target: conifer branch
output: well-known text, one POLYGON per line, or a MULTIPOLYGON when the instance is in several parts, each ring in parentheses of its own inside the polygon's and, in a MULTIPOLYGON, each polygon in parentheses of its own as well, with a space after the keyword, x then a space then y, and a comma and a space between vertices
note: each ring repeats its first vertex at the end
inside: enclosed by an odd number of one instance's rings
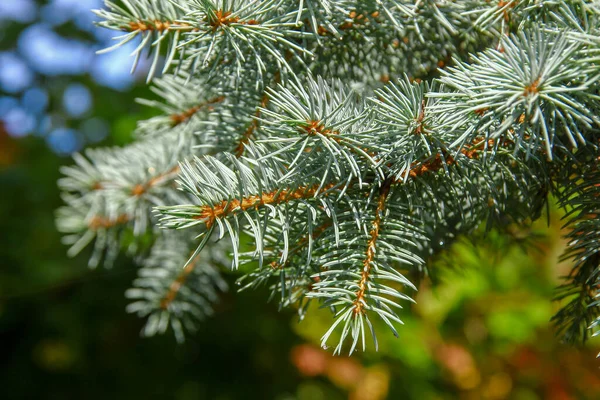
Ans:
MULTIPOLYGON (((310 199, 320 192, 326 193, 330 189, 334 187, 334 184, 329 184, 322 188, 316 184, 309 187, 302 186, 295 189, 277 189, 255 195, 246 196, 241 199, 235 198, 221 201, 216 204, 199 206, 195 212, 188 208, 187 213, 194 219, 203 222, 207 228, 211 228, 216 221, 238 213, 242 213, 248 210, 261 208, 267 206, 275 206, 295 200, 310 199)), ((166 216, 171 214, 165 208, 163 212, 166 216)))
POLYGON ((193 116, 201 110, 205 108, 209 109, 215 104, 223 102, 225 100, 225 96, 218 96, 203 102, 202 102, 183 111, 179 113, 175 113, 170 115, 169 117, 172 121, 171 126, 174 127, 189 121, 193 116))
POLYGON ((375 217, 372 223, 372 227, 369 240, 367 244, 366 256, 363 262, 363 270, 361 274, 361 278, 358 284, 358 290, 356 293, 356 298, 354 301, 354 315, 364 313, 365 299, 364 301, 365 293, 368 289, 368 283, 371 272, 372 266, 376 256, 376 248, 382 223, 382 219, 385 209, 387 198, 393 181, 387 178, 384 182, 379 191, 379 197, 377 201, 377 206, 375 212, 375 217))
MULTIPOLYGON (((261 113, 262 115, 261 108, 265 108, 268 106, 270 99, 268 92, 265 92, 262 96, 260 103, 256 110, 250 123, 241 136, 237 143, 235 147, 234 153, 236 157, 240 158, 243 154, 246 146, 249 142, 254 136, 256 131, 259 128, 261 113)), ((278 69, 274 75, 272 82, 272 86, 277 86, 281 81, 281 73, 278 69)))
POLYGON ((259 120, 261 116, 261 108, 267 107, 269 100, 269 96, 265 93, 262 99, 259 107, 257 107, 252 120, 242 135, 235 147, 234 153, 236 157, 240 158, 243 154, 247 145, 254 135, 259 126, 259 120))
POLYGON ((142 196, 155 186, 160 185, 168 184, 174 181, 180 170, 180 167, 177 165, 167 171, 159 174, 150 178, 147 182, 137 184, 132 188, 131 193, 134 196, 142 196))
POLYGON ((593 152, 587 155, 588 163, 569 165, 563 172, 563 177, 566 189, 560 195, 561 205, 566 208, 566 227, 571 231, 566 235, 567 243, 567 249, 563 255, 563 260, 572 260, 574 267, 558 290, 555 300, 563 301, 562 309, 552 318, 564 341, 573 343, 581 340, 585 341, 593 335, 597 335, 600 318, 599 286, 600 278, 600 231, 598 227, 600 211, 600 163, 597 156, 593 152))
POLYGON ((186 23, 179 23, 175 21, 160 21, 162 20, 144 21, 139 20, 137 21, 131 21, 127 26, 123 26, 120 28, 124 31, 131 32, 141 31, 139 32, 158 32, 162 33, 166 32, 170 30, 187 31, 191 31, 198 30, 198 28, 195 28, 190 25, 186 23))
POLYGON ((115 218, 111 218, 103 217, 99 215, 96 215, 91 218, 88 223, 89 229, 96 231, 100 229, 108 229, 122 225, 123 225, 130 221, 129 215, 121 214, 115 218))
POLYGON ((175 299, 180 290, 190 275, 194 270, 200 259, 200 255, 197 255, 194 259, 185 266, 181 272, 176 278, 169 286, 168 292, 164 296, 160 301, 160 308, 166 311, 175 299))
POLYGON ((65 176, 59 181, 66 206, 59 210, 57 222, 72 256, 93 242, 90 265, 109 264, 125 244, 129 253, 138 255, 140 274, 127 294, 133 301, 127 310, 148 318, 143 333, 150 336, 172 327, 178 340, 210 312, 223 286, 216 269, 226 264, 252 263, 253 269, 242 279, 245 289, 267 283, 282 307, 297 304, 301 318, 313 299, 334 311, 332 325, 322 337, 322 344, 339 339, 334 351, 365 349, 368 330, 377 344, 372 318, 376 316, 396 334, 403 300, 413 301, 403 288, 417 289, 404 271, 426 272, 426 260, 461 235, 469 235, 484 223, 489 228, 538 219, 550 191, 568 209, 569 247, 565 257, 575 263, 558 296, 567 302, 554 321, 567 340, 584 339, 600 328, 600 304, 598 263, 597 170, 600 93, 600 5, 588 0, 433 1, 263 0, 129 0, 117 3, 107 0, 99 25, 124 33, 113 48, 137 39, 136 60, 148 49, 152 58, 149 79, 164 62, 163 75, 151 85, 157 100, 138 100, 161 111, 160 115, 139 123, 135 133, 138 142, 121 149, 101 149, 74 156, 76 165, 62 169, 65 176), (253 240, 253 249, 242 253, 242 234, 253 240), (141 252, 140 242, 154 241, 149 255, 141 252))
POLYGON ((218 273, 217 266, 223 263, 216 251, 221 246, 216 246, 213 250, 205 252, 202 257, 196 256, 185 266, 186 259, 192 245, 186 236, 177 233, 173 235, 163 235, 159 236, 149 256, 144 258, 133 288, 127 291, 125 296, 132 300, 126 310, 148 318, 141 334, 148 336, 164 332, 171 326, 178 341, 184 341, 185 332, 195 331, 198 322, 203 320, 213 312, 212 305, 218 301, 219 292, 226 290, 227 286, 218 273))

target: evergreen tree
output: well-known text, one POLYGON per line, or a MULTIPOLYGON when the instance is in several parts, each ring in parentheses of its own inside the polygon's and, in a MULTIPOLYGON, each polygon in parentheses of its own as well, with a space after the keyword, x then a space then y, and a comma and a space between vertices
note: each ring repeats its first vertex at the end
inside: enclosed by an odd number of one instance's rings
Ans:
POLYGON ((101 26, 123 32, 114 47, 139 38, 134 65, 145 52, 152 59, 148 79, 159 100, 139 100, 162 111, 162 115, 139 123, 135 143, 126 147, 90 150, 74 157, 76 165, 65 168, 60 183, 66 204, 58 213, 58 224, 73 255, 93 242, 90 266, 110 265, 121 248, 136 256, 142 268, 127 295, 132 301, 128 310, 148 318, 143 333, 149 336, 172 328, 179 340, 207 314, 225 286, 218 271, 229 263, 233 269, 249 263, 239 283, 243 290, 266 284, 282 307, 296 307, 302 319, 311 300, 333 311, 331 328, 323 335, 322 346, 333 344, 336 352, 365 349, 368 336, 377 344, 372 319, 381 318, 396 335, 399 308, 411 300, 417 278, 431 275, 429 259, 461 235, 468 235, 481 227, 503 229, 512 224, 527 224, 541 217, 551 195, 566 209, 568 249, 564 257, 573 261, 573 269, 557 293, 566 303, 554 320, 566 341, 585 340, 600 324, 600 218, 600 141, 600 1, 594 0, 414 0, 124 0, 106 2, 106 9, 97 11, 101 26))

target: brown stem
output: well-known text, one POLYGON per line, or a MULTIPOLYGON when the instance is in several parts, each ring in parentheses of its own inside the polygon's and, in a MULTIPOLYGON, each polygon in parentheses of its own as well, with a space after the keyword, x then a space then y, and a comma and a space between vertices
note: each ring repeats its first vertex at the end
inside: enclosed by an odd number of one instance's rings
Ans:
MULTIPOLYGON (((302 186, 294 190, 276 190, 258 195, 251 195, 244 198, 240 201, 240 199, 225 200, 214 206, 206 205, 200 207, 200 213, 194 218, 204 222, 207 228, 211 227, 217 219, 223 218, 234 212, 243 211, 253 208, 257 208, 266 205, 277 205, 287 202, 291 200, 306 199, 314 196, 320 185, 314 185, 310 187, 302 186)), ((326 186, 321 190, 325 191, 335 186, 331 184, 326 186)))
MULTIPOLYGON (((511 20, 511 14, 510 9, 514 8, 517 4, 518 0, 500 0, 496 6, 501 9, 504 8, 503 12, 502 10, 504 21, 504 29, 502 33, 505 37, 508 37, 510 33, 509 29, 510 29, 509 25, 511 20)), ((502 41, 499 41, 497 49, 499 51, 502 53, 505 51, 502 45, 502 41)))
POLYGON ((146 193, 148 190, 157 185, 162 181, 169 178, 173 175, 177 175, 180 171, 180 167, 178 165, 163 173, 153 177, 146 182, 142 184, 137 184, 132 188, 131 193, 134 196, 140 196, 146 193))
MULTIPOLYGON (((409 176, 413 178, 420 176, 428 172, 436 172, 443 168, 444 164, 449 166, 455 164, 456 160, 450 155, 444 154, 443 156, 438 153, 432 158, 422 162, 413 162, 409 171, 409 176)), ((487 142, 488 149, 494 146, 496 142, 494 139, 485 140, 484 138, 478 137, 471 143, 460 150, 461 154, 471 159, 475 159, 479 158, 480 152, 484 150, 487 142)), ((505 139, 499 143, 502 146, 506 146, 513 143, 509 139, 505 139)), ((402 181, 394 183, 404 183, 402 181)))
POLYGON ((422 133, 423 129, 423 123, 425 116, 425 111, 426 103, 424 98, 421 103, 421 108, 419 114, 419 115, 416 121, 417 123, 417 127, 415 130, 415 134, 417 134, 418 135, 422 133))
POLYGON ((364 299, 367 288, 367 284, 376 255, 376 249, 377 241, 379 237, 382 223, 382 216, 385 210, 386 201, 390 191, 393 180, 387 178, 379 190, 379 196, 375 216, 370 233, 370 238, 367 244, 366 256, 363 262, 363 269, 359 283, 359 288, 356 294, 356 298, 354 301, 354 316, 364 312, 365 301, 364 299))
POLYGON ((181 288, 183 286, 190 275, 194 270, 200 258, 200 255, 197 255, 181 272, 177 277, 171 284, 168 291, 160 301, 160 309, 166 310, 169 306, 175 299, 181 288))
POLYGON ((121 28, 122 30, 132 32, 136 31, 147 32, 163 32, 171 30, 193 31, 197 31, 199 28, 195 28, 189 24, 172 21, 163 21, 159 20, 145 21, 139 20, 141 21, 130 22, 128 25, 121 28))
MULTIPOLYGON (((141 196, 147 192, 151 188, 161 183, 164 179, 168 179, 172 175, 177 175, 180 169, 178 165, 163 173, 155 176, 144 183, 135 185, 131 190, 131 195, 136 197, 141 196)), ((110 219, 100 215, 96 215, 91 218, 88 224, 90 230, 108 229, 116 226, 125 224, 130 221, 130 217, 125 214, 121 214, 116 219, 110 219)), ((92 190, 102 190, 105 185, 101 182, 97 182, 92 186, 92 190)))
POLYGON ((541 79, 541 77, 539 77, 529 85, 527 85, 524 89, 523 96, 527 97, 527 96, 531 95, 536 94, 539 92, 539 86, 541 79))
MULTIPOLYGON (((170 177, 170 175, 177 174, 181 168, 177 165, 165 172, 150 178, 147 182, 135 185, 131 190, 131 194, 135 196, 140 196, 145 193, 149 189, 158 184, 164 179, 170 177)), ((99 181, 94 183, 93 183, 90 189, 93 191, 102 190, 106 188, 107 181, 99 181)))
MULTIPOLYGON (((147 32, 163 32, 171 30, 179 30, 189 32, 189 31, 196 32, 200 30, 199 28, 184 22, 171 21, 167 20, 151 20, 149 21, 139 20, 128 23, 128 25, 121 27, 122 30, 132 32, 136 31, 147 32)), ((253 19, 245 21, 236 16, 232 16, 232 12, 230 11, 216 10, 213 18, 209 18, 206 22, 211 26, 213 31, 215 31, 224 26, 228 26, 232 24, 259 25, 259 21, 253 19)))
MULTIPOLYGON (((444 158, 438 153, 431 159, 420 163, 416 162, 412 164, 410 169, 408 173, 411 178, 415 178, 429 172, 436 172, 443 168, 444 164, 451 165, 456 162, 452 156, 448 155, 444 158)), ((399 181, 396 183, 403 183, 403 181, 399 181)))
POLYGON ((203 102, 184 111, 183 112, 170 115, 171 122, 171 126, 175 127, 190 120, 194 115, 202 109, 208 106, 209 107, 217 103, 223 102, 225 100, 225 96, 218 96, 207 101, 203 102))
POLYGON ((242 156, 246 145, 252 137, 254 133, 258 127, 259 123, 258 119, 261 115, 261 107, 264 108, 268 105, 269 101, 269 96, 265 93, 261 100, 260 107, 258 107, 255 112, 254 117, 250 124, 243 134, 235 148, 234 154, 238 158, 242 156))
MULTIPOLYGON (((266 91, 261 100, 260 106, 256 110, 253 119, 247 129, 245 130, 235 148, 234 153, 237 158, 242 156, 246 145, 254 134, 259 125, 259 119, 261 115, 261 108, 266 108, 269 102, 270 98, 266 91)), ((277 85, 281 80, 281 76, 279 70, 274 74, 273 81, 273 85, 277 85)))
POLYGON ((503 16, 506 23, 510 23, 510 14, 509 9, 513 8, 517 5, 517 1, 504 0, 500 0, 498 3, 497 7, 501 9, 504 8, 503 12, 503 16))
POLYGON ((253 19, 245 21, 246 20, 242 20, 237 16, 232 16, 232 11, 224 11, 220 9, 214 12, 214 18, 210 18, 208 21, 214 31, 215 31, 224 26, 228 26, 232 24, 258 25, 260 24, 258 20, 253 19))
POLYGON ((116 226, 126 224, 129 220, 129 216, 125 215, 126 214, 122 214, 113 219, 112 219, 98 215, 92 217, 88 224, 89 229, 94 231, 102 229, 108 229, 116 226))

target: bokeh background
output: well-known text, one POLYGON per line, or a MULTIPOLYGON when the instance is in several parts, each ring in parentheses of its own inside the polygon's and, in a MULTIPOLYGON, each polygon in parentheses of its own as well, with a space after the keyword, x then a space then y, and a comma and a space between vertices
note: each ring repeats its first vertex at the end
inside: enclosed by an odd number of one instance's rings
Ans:
POLYGON ((0 387, 3 398, 16 399, 311 399, 491 399, 600 399, 600 363, 596 360, 600 339, 579 348, 562 344, 556 337, 549 320, 559 305, 551 302, 555 287, 570 266, 557 261, 562 250, 560 211, 550 208, 550 222, 540 221, 528 228, 484 233, 457 241, 448 251, 431 261, 437 282, 422 281, 415 305, 402 313, 405 324, 398 338, 380 328, 379 351, 335 358, 317 346, 330 321, 329 312, 315 309, 307 320, 299 324, 293 309, 279 313, 275 305, 266 303, 266 292, 225 294, 215 316, 181 346, 169 335, 148 339, 138 337, 143 322, 125 312, 124 292, 135 275, 135 266, 123 256, 111 270, 86 268, 86 254, 69 260, 54 225, 54 211, 61 203, 56 184, 60 166, 70 164, 70 154, 92 146, 123 145, 131 141, 136 121, 153 115, 153 111, 136 105, 135 97, 152 97, 144 83, 144 65, 134 74, 130 74, 131 60, 128 55, 136 44, 99 57, 94 52, 109 45, 113 32, 93 27, 94 16, 89 9, 102 7, 101 0, 0 0, 0 387))

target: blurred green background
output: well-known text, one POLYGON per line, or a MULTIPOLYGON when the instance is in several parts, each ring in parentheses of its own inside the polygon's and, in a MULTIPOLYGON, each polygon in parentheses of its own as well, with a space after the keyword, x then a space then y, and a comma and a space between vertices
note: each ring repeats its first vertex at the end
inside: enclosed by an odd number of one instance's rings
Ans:
POLYGON ((266 292, 225 294, 215 316, 181 346, 170 335, 143 340, 139 336, 143 321, 125 313, 126 300, 123 295, 135 275, 135 265, 123 256, 111 270, 86 268, 88 253, 69 260, 54 225, 54 211, 61 203, 56 183, 61 165, 71 164, 69 154, 90 146, 127 144, 137 120, 148 117, 153 112, 135 104, 134 98, 152 96, 140 80, 145 71, 130 75, 128 49, 100 57, 92 53, 108 44, 112 34, 92 27, 93 17, 88 10, 102 6, 100 0, 0 0, 0 344, 0 385, 4 398, 17 399, 312 399, 600 399, 600 376, 595 356, 600 349, 598 339, 581 348, 560 344, 548 322, 559 305, 551 302, 554 288, 570 267, 557 261, 562 249, 560 213, 552 208, 550 224, 541 221, 528 228, 460 240, 432 262, 436 285, 423 281, 413 307, 405 309, 399 339, 379 326, 379 349, 350 357, 334 357, 317 346, 331 319, 329 312, 315 308, 308 319, 299 324, 293 309, 279 313, 275 305, 266 303, 266 292))

